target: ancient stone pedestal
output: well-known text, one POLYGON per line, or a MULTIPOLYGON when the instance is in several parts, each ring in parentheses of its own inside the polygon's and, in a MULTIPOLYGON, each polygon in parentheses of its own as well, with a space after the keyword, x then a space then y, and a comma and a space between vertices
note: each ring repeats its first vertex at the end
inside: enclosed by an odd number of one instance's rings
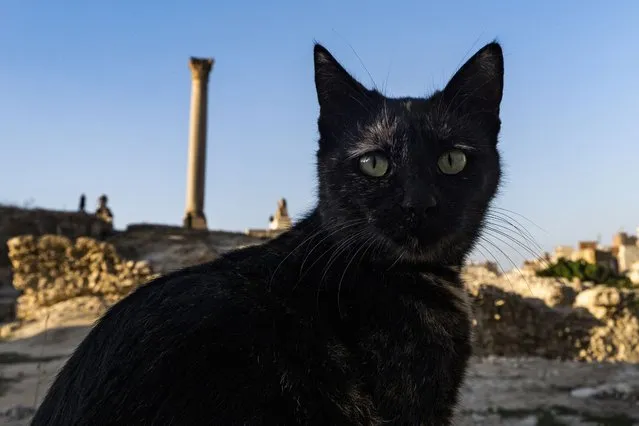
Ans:
POLYGON ((269 216, 269 225, 268 229, 246 229, 245 232, 247 235, 259 238, 273 238, 288 230, 292 227, 292 221, 288 214, 286 199, 283 198, 278 201, 278 207, 274 216, 269 216))
POLYGON ((272 221, 269 226, 270 229, 277 230, 286 230, 291 228, 292 222, 288 214, 286 199, 282 198, 278 201, 278 207, 272 221))
POLYGON ((205 172, 206 164, 207 110, 208 79, 214 63, 213 59, 191 57, 189 64, 192 75, 192 88, 190 114, 189 145, 187 180, 186 208, 184 220, 184 226, 193 229, 207 229, 207 224, 204 212, 205 172))

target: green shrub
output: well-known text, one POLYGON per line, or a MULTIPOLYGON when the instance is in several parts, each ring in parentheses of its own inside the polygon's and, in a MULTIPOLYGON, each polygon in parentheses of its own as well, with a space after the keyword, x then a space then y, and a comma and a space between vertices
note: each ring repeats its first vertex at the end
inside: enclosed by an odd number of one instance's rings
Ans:
POLYGON ((617 287, 632 287, 632 284, 628 277, 618 275, 608 267, 589 263, 583 260, 574 261, 568 260, 564 258, 560 258, 556 263, 550 265, 546 268, 536 272, 536 275, 542 277, 553 277, 570 279, 577 278, 583 281, 590 281, 601 284, 617 287))

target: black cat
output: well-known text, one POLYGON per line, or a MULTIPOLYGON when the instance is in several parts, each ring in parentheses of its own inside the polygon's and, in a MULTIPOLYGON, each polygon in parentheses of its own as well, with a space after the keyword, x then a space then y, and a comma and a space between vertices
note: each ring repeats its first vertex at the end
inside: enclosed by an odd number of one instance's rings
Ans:
POLYGON ((356 82, 322 45, 314 46, 315 80, 320 107, 318 165, 318 206, 284 235, 265 244, 231 252, 213 262, 171 273, 142 287, 107 311, 62 369, 33 420, 33 425, 379 425, 383 424, 449 426, 471 350, 471 313, 458 271, 475 242, 500 179, 500 161, 497 149, 503 81, 503 58, 500 46, 493 42, 480 50, 458 71, 444 89, 427 98, 389 98, 356 82))

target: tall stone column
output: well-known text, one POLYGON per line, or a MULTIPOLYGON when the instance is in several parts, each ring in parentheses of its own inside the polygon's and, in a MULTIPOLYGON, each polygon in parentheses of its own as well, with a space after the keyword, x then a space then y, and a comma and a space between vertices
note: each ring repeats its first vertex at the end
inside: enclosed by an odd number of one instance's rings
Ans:
POLYGON ((207 224, 204 209, 205 176, 206 162, 208 79, 214 63, 214 59, 190 57, 189 65, 192 75, 192 85, 190 115, 189 142, 186 199, 186 208, 184 222, 184 226, 194 229, 207 229, 207 224))

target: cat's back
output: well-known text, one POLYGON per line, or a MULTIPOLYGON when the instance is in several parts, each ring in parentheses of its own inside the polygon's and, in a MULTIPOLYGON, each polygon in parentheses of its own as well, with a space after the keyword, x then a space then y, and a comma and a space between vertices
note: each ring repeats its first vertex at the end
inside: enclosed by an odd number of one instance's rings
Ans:
POLYGON ((145 285, 114 306, 101 318, 64 367, 33 421, 32 425, 85 424, 201 424, 202 417, 215 413, 218 424, 232 424, 242 417, 250 425, 252 416, 263 417, 262 405, 269 403, 269 383, 245 382, 250 378, 273 376, 274 363, 262 355, 275 352, 267 347, 277 342, 272 325, 286 320, 287 314, 277 298, 267 291, 268 268, 264 269, 260 257, 269 250, 266 246, 245 249, 210 263, 184 269, 159 278, 145 285), (109 412, 109 419, 98 418, 109 412), (181 413, 178 419, 174 413, 181 413))

